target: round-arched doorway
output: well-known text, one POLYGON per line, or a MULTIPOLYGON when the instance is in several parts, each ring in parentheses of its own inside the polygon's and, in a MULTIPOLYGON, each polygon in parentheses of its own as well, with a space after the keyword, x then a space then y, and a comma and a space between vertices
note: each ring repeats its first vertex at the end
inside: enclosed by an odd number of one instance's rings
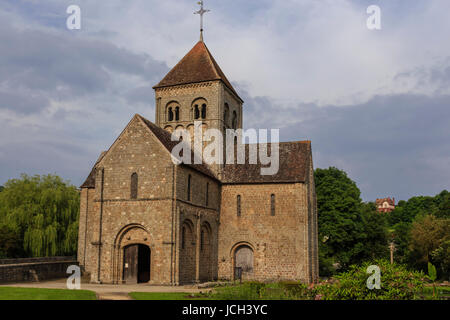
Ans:
POLYGON ((253 249, 249 245, 243 244, 237 247, 234 251, 234 278, 236 278, 236 273, 238 268, 240 268, 242 276, 242 279, 251 279, 253 275, 254 269, 254 264, 253 249))
POLYGON ((150 248, 146 245, 140 244, 127 245, 124 249, 123 268, 123 280, 128 284, 143 283, 150 282, 151 253, 150 248))

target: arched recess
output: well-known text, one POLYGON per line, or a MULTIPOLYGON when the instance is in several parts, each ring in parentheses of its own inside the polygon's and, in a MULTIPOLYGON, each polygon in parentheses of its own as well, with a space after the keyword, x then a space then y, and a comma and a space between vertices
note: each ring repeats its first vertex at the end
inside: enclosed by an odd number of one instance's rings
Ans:
POLYGON ((224 116, 223 114, 224 122, 225 126, 227 127, 229 126, 230 110, 228 103, 225 103, 224 108, 224 116))
POLYGON ((212 232, 211 225, 206 221, 202 223, 200 231, 200 260, 199 273, 200 281, 208 281, 212 280, 213 249, 212 232))
POLYGON ((187 219, 181 224, 180 235, 180 242, 179 275, 179 283, 191 283, 195 281, 196 277, 196 248, 195 244, 196 234, 195 230, 194 225, 191 220, 187 219))
POLYGON ((149 233, 145 227, 139 224, 130 224, 123 227, 117 234, 115 238, 113 247, 114 249, 112 266, 113 282, 116 283, 125 283, 129 274, 127 268, 136 268, 135 282, 128 279, 128 283, 147 282, 153 279, 152 263, 153 259, 152 254, 154 247, 151 243, 151 241, 149 233))
POLYGON ((175 132, 181 132, 185 130, 184 126, 182 125, 178 125, 177 127, 176 125, 175 132))
POLYGON ((254 253, 255 252, 254 248, 250 243, 246 242, 239 242, 233 246, 231 251, 232 271, 232 280, 236 279, 236 275, 235 272, 237 267, 242 268, 242 280, 249 280, 253 279, 255 266, 254 253))
POLYGON ((233 111, 232 120, 232 129, 235 129, 236 131, 238 124, 238 119, 237 112, 235 111, 233 111))

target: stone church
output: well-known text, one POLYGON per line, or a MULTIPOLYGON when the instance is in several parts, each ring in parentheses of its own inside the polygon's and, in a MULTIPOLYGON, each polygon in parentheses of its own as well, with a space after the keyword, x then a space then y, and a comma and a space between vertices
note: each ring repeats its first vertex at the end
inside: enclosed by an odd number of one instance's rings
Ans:
POLYGON ((318 280, 318 250, 317 211, 310 140, 279 143, 279 171, 274 175, 260 175, 261 163, 212 165, 202 164, 175 164, 171 157, 171 150, 177 142, 172 141, 171 133, 180 129, 192 130, 194 121, 201 121, 203 128, 215 128, 223 132, 229 128, 238 129, 243 127, 243 102, 201 39, 183 59, 154 87, 156 108, 155 123, 136 114, 107 151, 101 153, 88 177, 81 187, 78 253, 78 260, 83 271, 89 274, 93 283, 145 283, 163 285, 175 285, 220 280, 235 280, 240 274, 244 280, 270 281, 296 280, 308 283, 318 280))

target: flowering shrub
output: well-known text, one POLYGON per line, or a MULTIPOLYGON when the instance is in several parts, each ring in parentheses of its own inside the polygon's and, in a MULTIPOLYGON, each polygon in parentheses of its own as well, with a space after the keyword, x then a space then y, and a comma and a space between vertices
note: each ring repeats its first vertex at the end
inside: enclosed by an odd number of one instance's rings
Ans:
POLYGON ((361 266, 351 266, 348 272, 341 273, 334 278, 338 281, 334 284, 324 283, 320 284, 315 287, 315 291, 322 299, 333 300, 410 300, 419 298, 418 294, 423 291, 423 284, 427 277, 422 272, 410 271, 403 265, 391 264, 385 260, 377 260, 372 263, 365 263, 361 266), (376 265, 380 268, 381 274, 381 289, 367 289, 367 280, 370 275, 366 273, 367 267, 371 265, 376 265))
POLYGON ((360 266, 355 265, 350 267, 348 271, 340 274, 328 280, 315 284, 308 285, 297 282, 286 282, 270 283, 248 282, 241 285, 235 285, 218 288, 210 294, 210 298, 214 299, 225 300, 231 299, 238 300, 316 300, 406 300, 419 299, 424 288, 423 283, 428 279, 422 272, 410 271, 403 265, 395 264, 391 264, 385 260, 377 260, 370 263, 365 263, 360 266), (368 289, 367 284, 367 279, 372 275, 367 273, 367 268, 371 265, 377 265, 380 269, 380 276, 381 280, 380 289, 368 289))

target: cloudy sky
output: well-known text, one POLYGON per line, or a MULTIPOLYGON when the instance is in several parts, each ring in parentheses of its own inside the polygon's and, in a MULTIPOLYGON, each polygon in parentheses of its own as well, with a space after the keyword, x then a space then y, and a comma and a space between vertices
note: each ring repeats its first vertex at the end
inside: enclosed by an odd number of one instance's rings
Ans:
MULTIPOLYGON (((213 10, 205 16, 205 42, 245 102, 244 109, 244 127, 249 128, 280 128, 282 141, 312 139, 315 168, 335 166, 346 171, 361 189, 363 200, 372 201, 378 197, 391 196, 404 200, 415 195, 433 195, 450 187, 450 18, 450 0, 205 0, 206 8, 213 10), (381 8, 381 30, 368 30, 366 8, 374 3, 381 8)), ((197 9, 196 0, 107 0, 1 0, 0 5, 0 184, 23 173, 32 174, 55 173, 77 185, 81 184, 101 151, 107 149, 136 112, 154 121, 154 94, 152 88, 198 40, 199 17, 191 13, 197 9), (73 3, 81 7, 81 30, 66 29, 67 7, 73 3)))

